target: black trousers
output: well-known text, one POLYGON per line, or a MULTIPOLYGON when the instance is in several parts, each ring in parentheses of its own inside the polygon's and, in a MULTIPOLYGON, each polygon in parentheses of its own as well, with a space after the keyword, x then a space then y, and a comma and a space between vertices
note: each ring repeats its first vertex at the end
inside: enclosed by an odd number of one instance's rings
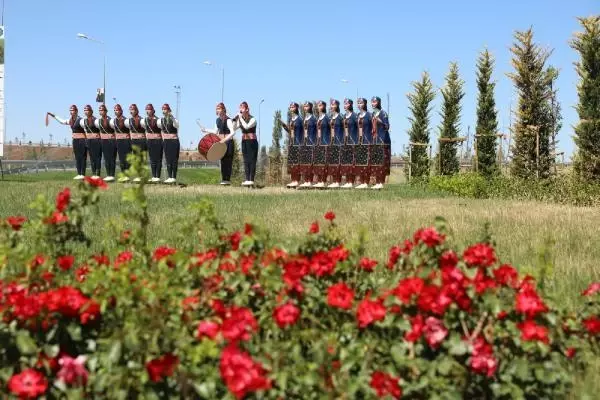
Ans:
POLYGON ((152 178, 160 178, 161 174, 162 167, 163 151, 163 143, 162 139, 149 139, 147 140, 149 155, 152 178))
POLYGON ((104 159, 104 163, 106 171, 108 176, 114 177, 116 172, 117 143, 115 139, 102 139, 102 151, 104 159))
POLYGON ((248 139, 246 140, 242 140, 242 151, 244 163, 245 177, 245 181, 254 181, 255 177, 256 170, 257 160, 259 149, 258 141, 255 139, 248 139))
POLYGON ((227 148, 226 152, 221 161, 221 175, 223 181, 231 181, 232 170, 233 158, 234 153, 233 140, 226 141, 227 148))
POLYGON ((168 178, 176 178, 177 176, 178 163, 180 151, 180 143, 179 139, 166 139, 163 141, 164 147, 164 151, 166 162, 168 178))
POLYGON ((96 176, 100 176, 101 172, 102 150, 102 146, 101 139, 88 139, 88 146, 91 164, 92 174, 96 176))
POLYGON ((125 172, 129 168, 129 164, 127 160, 127 155, 132 152, 132 145, 130 140, 126 139, 117 139, 116 143, 117 145, 117 151, 119 159, 119 163, 121 172, 125 172))
POLYGON ((72 139, 72 143, 73 151, 75 157, 76 163, 77 174, 84 176, 86 171, 87 155, 88 149, 86 145, 86 139, 72 139))

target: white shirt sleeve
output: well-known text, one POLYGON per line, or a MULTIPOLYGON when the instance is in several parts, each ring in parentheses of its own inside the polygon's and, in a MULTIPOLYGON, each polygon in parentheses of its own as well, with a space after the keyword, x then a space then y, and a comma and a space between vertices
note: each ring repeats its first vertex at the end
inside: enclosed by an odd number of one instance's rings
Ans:
POLYGON ((110 128, 115 129, 114 118, 112 118, 109 120, 109 124, 110 128))
POLYGON ((146 127, 145 118, 140 118, 140 125, 144 130, 146 127))
POLYGON ((157 127, 162 130, 162 120, 161 118, 157 118, 157 127))
POLYGON ((234 124, 232 119, 230 119, 227 121, 227 125, 230 131, 230 132, 224 139, 225 141, 229 141, 235 134, 235 129, 234 124))
POLYGON ((173 123, 174 127, 178 129, 179 127, 179 123, 177 119, 175 118, 173 118, 173 123))
MULTIPOLYGON (((80 120, 80 127, 84 129, 85 132, 85 119, 83 118, 81 119, 80 120)), ((86 132, 87 134, 87 131, 86 132)))
POLYGON ((54 115, 54 119, 61 124, 65 125, 69 125, 69 120, 63 119, 61 117, 54 115))
POLYGON ((94 126, 99 129, 100 128, 99 119, 95 119, 94 122, 94 126))
POLYGON ((240 117, 238 120, 238 123, 242 125, 244 129, 249 129, 255 127, 257 123, 255 118, 253 116, 248 123, 245 122, 243 118, 240 117))
POLYGON ((131 129, 130 127, 129 120, 130 119, 126 118, 124 120, 124 124, 127 129, 131 129))

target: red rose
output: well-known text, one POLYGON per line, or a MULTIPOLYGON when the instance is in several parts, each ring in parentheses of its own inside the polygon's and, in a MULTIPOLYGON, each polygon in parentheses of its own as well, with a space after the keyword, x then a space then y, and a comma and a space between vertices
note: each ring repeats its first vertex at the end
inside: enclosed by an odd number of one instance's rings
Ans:
POLYGON ((493 265, 496 261, 495 251, 492 247, 487 244, 483 243, 479 243, 469 247, 464 251, 463 256, 464 261, 471 267, 489 267, 493 265))
POLYGON ((495 278, 497 283, 500 285, 512 287, 516 287, 518 280, 518 274, 515 268, 507 264, 503 264, 492 272, 495 278))
POLYGON ((582 296, 590 296, 600 292, 600 282, 596 282, 590 284, 587 289, 582 292, 582 296))
POLYGON ((173 375, 175 369, 179 363, 179 358, 171 353, 168 353, 158 358, 151 360, 146 363, 146 369, 151 381, 156 382, 160 382, 164 377, 168 377, 173 375))
POLYGON ((221 326, 221 330, 224 338, 229 341, 248 340, 250 339, 252 333, 258 331, 258 324, 250 309, 242 307, 233 306, 225 311, 224 319, 221 326))
POLYGON ((429 227, 427 228, 423 228, 418 230, 414 235, 414 243, 417 244, 424 243, 427 247, 432 248, 444 242, 445 236, 438 233, 434 227, 429 227))
POLYGON ((386 265, 388 269, 393 269, 393 268, 397 262, 401 254, 401 250, 399 246, 394 246, 389 249, 389 251, 388 260, 386 265))
POLYGON ((219 368, 221 377, 230 392, 238 399, 244 398, 247 394, 261 390, 265 390, 271 388, 271 381, 267 378, 265 368, 259 363, 253 360, 248 353, 242 351, 233 344, 224 349, 221 355, 219 368))
POLYGON ((57 258, 57 264, 61 270, 66 271, 70 270, 75 260, 74 256, 70 255, 64 255, 66 256, 61 256, 57 258))
POLYGON ((349 254, 349 250, 345 248, 343 244, 332 249, 328 251, 330 258, 336 262, 344 261, 348 259, 349 254))
POLYGON ((276 307, 273 313, 273 317, 279 328, 283 329, 289 326, 293 325, 298 321, 300 314, 300 309, 291 303, 286 303, 286 304, 276 307))
POLYGON ((308 262, 305 258, 297 258, 289 261, 285 263, 283 267, 284 271, 283 276, 283 280, 290 289, 301 282, 300 281, 310 272, 310 266, 308 262))
POLYGON ((63 355, 58 362, 61 367, 57 374, 58 379, 69 385, 86 385, 89 374, 85 367, 86 356, 81 355, 76 358, 73 358, 67 355, 63 355))
POLYGON ((133 259, 133 255, 131 251, 124 251, 120 253, 119 253, 115 259, 114 264, 115 269, 120 267, 120 266, 129 262, 133 259))
POLYGON ((332 211, 328 211, 324 216, 325 219, 331 221, 333 221, 336 217, 335 213, 332 211))
POLYGON ((444 325, 442 321, 434 317, 428 317, 425 321, 424 334, 426 340, 430 347, 434 349, 438 347, 441 342, 446 338, 448 334, 448 330, 444 325))
POLYGON ((90 272, 89 266, 84 264, 75 271, 75 275, 78 282, 84 282, 88 273, 90 272))
POLYGON ((582 322, 587 331, 592 335, 596 335, 600 334, 600 318, 594 316, 584 320, 582 322))
POLYGON ((87 176, 86 176, 84 180, 89 186, 101 189, 106 189, 107 185, 103 179, 99 178, 94 178, 87 176))
POLYGON ((423 288, 418 298, 417 303, 418 306, 421 311, 428 312, 442 316, 453 301, 446 291, 443 291, 435 285, 428 285, 423 288))
POLYGON ((357 318, 360 328, 364 328, 373 323, 384 319, 386 315, 386 309, 381 300, 370 301, 368 296, 360 302, 357 309, 357 318))
POLYGON ((167 257, 176 253, 177 251, 176 249, 168 247, 169 246, 161 246, 157 248, 156 248, 153 254, 153 260, 158 262, 159 261, 167 257))
MULTIPOLYGON (((95 255, 92 257, 96 262, 98 265, 98 266, 102 265, 106 265, 106 266, 110 265, 110 261, 109 257, 105 254, 98 254, 100 255, 95 255)), ((130 252, 127 253, 131 254, 130 252)))
POLYGON ((425 328, 424 320, 422 315, 419 314, 412 318, 411 319, 411 331, 405 333, 404 337, 407 341, 411 342, 415 342, 421 338, 423 332, 424 326, 425 328))
POLYGON ((253 226, 251 224, 247 223, 245 223, 244 228, 244 234, 248 236, 253 234, 253 226))
POLYGON ((532 286, 528 284, 525 284, 516 296, 516 303, 515 307, 516 311, 525 315, 529 318, 534 318, 537 314, 547 312, 548 308, 532 286))
POLYGON ((33 269, 37 268, 39 266, 43 265, 45 262, 45 258, 42 254, 38 254, 31 260, 30 265, 30 267, 33 269))
POLYGON ((309 230, 309 233, 314 234, 320 233, 319 232, 319 225, 316 221, 312 223, 309 230))
POLYGON ((447 264, 441 267, 441 271, 442 283, 445 285, 453 284, 454 283, 458 284, 462 286, 463 283, 467 281, 467 279, 463 273, 460 269, 453 265, 447 264))
POLYGON ((410 304, 413 296, 418 296, 421 292, 424 286, 424 281, 420 278, 417 277, 413 278, 406 278, 400 281, 397 286, 392 292, 402 303, 406 304, 410 304))
POLYGON ((50 225, 55 225, 64 223, 68 221, 68 219, 67 215, 66 215, 61 212, 57 211, 53 211, 52 216, 48 217, 43 220, 44 223, 50 225))
POLYGON ((521 339, 525 341, 540 341, 547 344, 549 343, 548 332, 548 328, 537 324, 532 320, 525 320, 527 321, 517 324, 517 326, 521 331, 521 339))
POLYGON ((239 249, 239 245, 241 240, 242 235, 241 234, 239 231, 236 231, 229 236, 229 241, 231 245, 233 251, 237 251, 239 249))
POLYGON ((45 271, 41 274, 41 278, 45 281, 49 283, 51 283, 53 280, 55 276, 54 273, 53 273, 49 271, 45 271))
POLYGON ((457 267, 456 266, 458 262, 458 257, 454 251, 450 250, 448 250, 441 255, 439 259, 439 266, 441 269, 453 267, 457 267))
POLYGON ((24 223, 27 221, 27 218, 23 216, 9 216, 6 220, 6 221, 11 227, 14 231, 19 231, 24 223))
POLYGON ((60 212, 64 212, 70 202, 71 193, 69 188, 64 188, 63 191, 59 192, 56 198, 56 210, 60 212))
POLYGON ((129 241, 131 234, 131 230, 125 230, 121 232, 120 237, 120 243, 126 243, 129 241))
POLYGON ((211 339, 215 339, 218 334, 220 330, 220 326, 216 323, 211 321, 200 321, 197 330, 197 336, 199 339, 203 337, 207 337, 211 339))
POLYGON ((22 399, 29 398, 36 398, 42 395, 46 392, 48 385, 47 381, 43 374, 33 369, 26 369, 20 373, 12 376, 8 382, 8 387, 10 392, 22 399))
POLYGON ((362 257, 359 263, 360 268, 368 272, 372 272, 378 263, 377 260, 371 259, 366 257, 362 257))
POLYGON ((389 395, 393 398, 398 399, 402 396, 402 392, 401 388, 399 384, 399 378, 394 377, 381 371, 375 371, 371 376, 370 386, 374 389, 380 399, 389 395))
POLYGON ((570 359, 574 357, 576 354, 577 350, 575 348, 571 347, 569 348, 567 348, 565 352, 566 357, 570 359))
POLYGON ((479 268, 474 279, 473 279, 472 283, 475 288, 476 293, 481 295, 487 291, 487 290, 496 288, 497 285, 496 280, 489 276, 485 269, 479 268))
POLYGON ((252 269, 252 266, 253 268, 256 257, 256 256, 252 254, 248 255, 242 255, 240 260, 240 264, 241 270, 244 275, 248 275, 252 269))
POLYGON ((471 357, 470 364, 472 371, 478 374, 486 375, 488 377, 492 377, 495 373, 497 369, 498 363, 493 354, 493 347, 481 337, 477 337, 473 343, 473 349, 471 357))
POLYGON ((327 293, 327 301, 329 306, 336 307, 348 310, 352 308, 352 304, 354 300, 354 291, 343 282, 340 282, 329 287, 327 293))
POLYGON ((310 260, 310 264, 312 272, 318 277, 328 275, 332 275, 334 271, 337 261, 332 258, 329 252, 320 251, 314 254, 313 254, 310 260))
POLYGON ((499 312, 496 317, 498 320, 502 320, 506 318, 508 315, 509 314, 505 311, 503 310, 499 312))

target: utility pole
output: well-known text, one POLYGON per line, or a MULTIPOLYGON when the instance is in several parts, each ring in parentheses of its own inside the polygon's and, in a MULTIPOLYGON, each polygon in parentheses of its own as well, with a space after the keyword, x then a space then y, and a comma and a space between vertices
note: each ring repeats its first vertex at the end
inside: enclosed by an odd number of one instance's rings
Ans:
POLYGON ((174 85, 173 88, 175 89, 176 97, 176 118, 179 119, 180 100, 181 98, 181 87, 178 85, 174 85))

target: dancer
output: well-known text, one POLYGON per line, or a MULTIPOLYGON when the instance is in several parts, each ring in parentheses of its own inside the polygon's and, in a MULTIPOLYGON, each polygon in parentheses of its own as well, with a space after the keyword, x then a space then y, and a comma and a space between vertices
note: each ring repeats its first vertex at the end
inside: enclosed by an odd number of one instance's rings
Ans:
POLYGON ((359 145, 358 120, 357 115, 353 109, 353 101, 350 99, 344 99, 344 106, 345 111, 344 120, 344 146, 342 147, 341 162, 341 172, 345 177, 346 182, 341 188, 352 188, 355 182, 356 173, 355 170, 355 159, 356 149, 359 145))
POLYGON ((370 147, 372 140, 372 118, 371 113, 367 111, 367 100, 364 98, 359 98, 358 101, 359 111, 358 118, 359 144, 356 148, 355 155, 355 174, 359 176, 361 183, 355 189, 367 189, 370 182, 370 172, 369 163, 370 147))
POLYGON ((101 172, 102 150, 102 146, 100 134, 100 130, 96 124, 96 119, 93 115, 93 109, 89 104, 84 107, 85 118, 82 121, 84 130, 85 130, 89 152, 92 171, 92 178, 99 179, 101 172))
POLYGON ((200 128, 203 133, 209 133, 218 134, 221 138, 221 143, 224 143, 228 146, 225 154, 221 160, 221 172, 222 180, 220 184, 226 186, 231 184, 232 167, 234 152, 234 144, 232 139, 235 134, 235 126, 233 120, 227 115, 225 106, 222 102, 217 104, 216 109, 216 113, 217 117, 216 122, 215 129, 200 128))
POLYGON ((319 101, 317 107, 319 116, 317 122, 317 142, 314 147, 313 168, 312 172, 318 183, 312 186, 315 188, 324 188, 327 180, 328 172, 327 160, 328 150, 331 140, 331 129, 328 115, 327 114, 326 103, 323 101, 319 101))
POLYGON ((391 154, 390 149, 389 122, 388 116, 381 106, 381 99, 375 95, 371 100, 372 109, 373 133, 373 142, 371 146, 371 169, 372 173, 375 177, 376 183, 372 188, 377 190, 382 189, 387 175, 389 175, 389 170, 391 154))
POLYGON ((245 180, 242 184, 242 186, 253 186, 254 184, 259 147, 258 141, 256 135, 256 127, 257 123, 255 118, 249 113, 249 107, 247 102, 243 101, 240 105, 238 117, 236 116, 237 123, 242 132, 242 139, 241 148, 244 162, 245 180))
POLYGON ((305 181, 298 187, 303 188, 308 188, 312 187, 312 181, 314 173, 313 170, 314 151, 317 143, 317 121, 313 113, 313 104, 310 102, 305 102, 303 108, 305 115, 303 123, 305 143, 300 150, 300 162, 302 178, 305 181))
MULTIPOLYGON (((76 105, 70 105, 70 118, 67 120, 61 118, 52 113, 48 112, 48 115, 55 119, 58 122, 63 125, 69 125, 72 131, 72 145, 74 157, 75 157, 77 174, 73 179, 76 180, 83 180, 86 172, 87 154, 88 148, 87 150, 85 131, 83 127, 82 119, 78 114, 78 109, 76 105)), ((46 125, 48 124, 48 120, 46 120, 46 125)))
POLYGON ((287 154, 287 169, 291 177, 291 182, 286 185, 289 188, 293 188, 298 187, 301 174, 301 169, 299 163, 299 156, 300 150, 304 143, 304 136, 302 120, 299 115, 299 107, 298 103, 292 102, 289 107, 289 118, 287 124, 280 120, 281 125, 289 135, 287 154))
POLYGON ((107 116, 107 107, 102 103, 99 107, 99 111, 100 117, 95 120, 95 125, 100 131, 102 151, 105 168, 107 172, 106 176, 103 180, 107 182, 111 182, 115 180, 114 176, 116 168, 117 147, 116 138, 114 133, 114 129, 111 125, 112 119, 107 116))
MULTIPOLYGON (((131 117, 127 119, 126 126, 130 131, 131 142, 132 150, 134 147, 138 147, 142 155, 148 151, 145 130, 142 124, 143 118, 139 114, 139 110, 136 104, 132 104, 129 106, 129 110, 131 117)), ((134 183, 139 183, 142 179, 139 177, 135 177, 133 180, 134 183)))
POLYGON ((327 160, 327 165, 328 173, 332 179, 332 183, 328 185, 328 188, 340 188, 342 176, 340 162, 341 150, 344 143, 344 119, 340 113, 340 104, 338 100, 332 99, 330 102, 330 126, 332 142, 328 149, 327 160))
MULTIPOLYGON (((123 111, 120 104, 115 104, 114 109, 115 117, 110 120, 110 126, 115 131, 117 151, 121 173, 125 173, 129 168, 129 164, 127 160, 127 155, 131 153, 132 149, 130 134, 130 130, 127 124, 127 120, 123 115, 123 111)), ((128 177, 124 176, 119 178, 118 182, 123 183, 129 181, 128 177)))
POLYGON ((180 149, 180 143, 178 135, 178 130, 179 124, 177 119, 173 117, 169 104, 165 103, 162 107, 163 116, 158 122, 159 127, 161 130, 164 148, 164 152, 167 166, 167 172, 168 176, 163 183, 172 184, 176 182, 180 149))
POLYGON ((145 129, 147 143, 149 155, 152 178, 148 180, 151 183, 159 183, 161 174, 163 154, 163 145, 161 133, 161 129, 158 125, 158 119, 155 115, 155 110, 152 104, 147 104, 145 108, 146 112, 146 117, 141 122, 142 127, 145 129))

